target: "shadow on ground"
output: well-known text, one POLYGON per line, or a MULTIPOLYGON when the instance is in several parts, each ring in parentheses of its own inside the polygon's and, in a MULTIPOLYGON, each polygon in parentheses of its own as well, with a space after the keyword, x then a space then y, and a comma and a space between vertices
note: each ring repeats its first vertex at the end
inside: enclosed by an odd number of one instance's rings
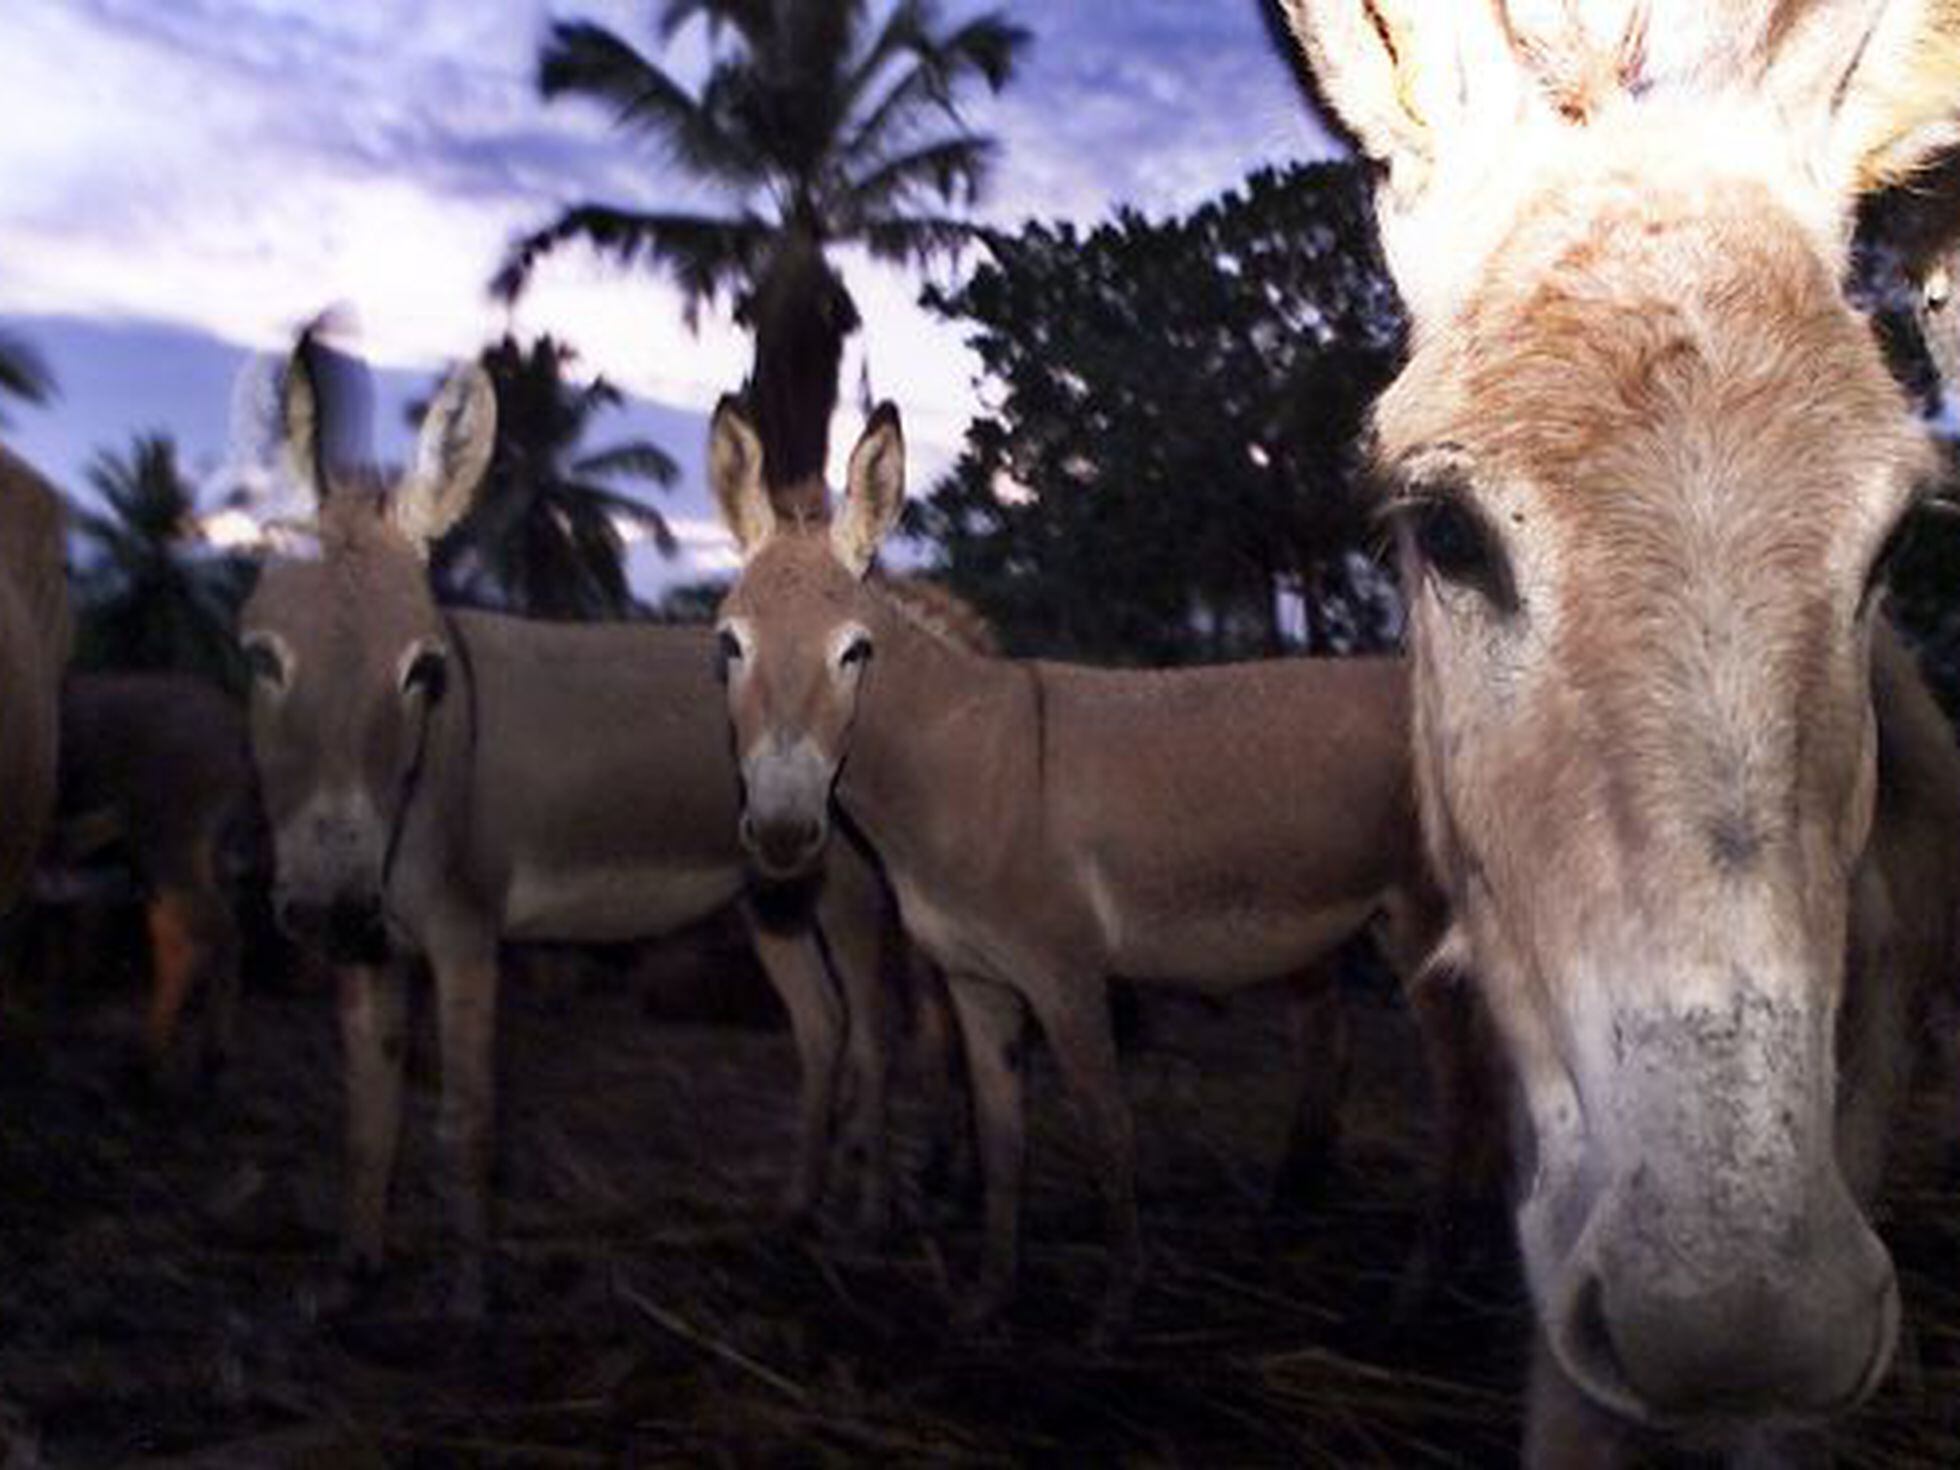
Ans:
MULTIPOLYGON (((1416 1226, 1423 1110, 1419 1060, 1404 1014, 1378 992, 1359 995, 1358 1079, 1342 1176, 1318 1210, 1279 1224, 1264 1202, 1291 1108, 1283 1022, 1270 997, 1221 1010, 1154 1002, 1126 1067, 1138 1117, 1150 1274, 1134 1335, 1102 1359, 1081 1348, 1100 1282, 1099 1222, 1070 1113, 1046 1071, 1036 1077, 1026 1276, 1009 1335, 971 1342, 949 1329, 945 1283, 962 1278, 976 1242, 966 1225, 920 1226, 916 1192, 888 1250, 782 1241, 768 1223, 791 1158, 794 1053, 778 1032, 651 1021, 645 986, 615 978, 505 991, 502 1240, 492 1320, 482 1331, 456 1330, 424 1311, 441 1259, 431 1171, 434 1069, 422 1014, 396 1212, 400 1261, 358 1311, 334 1311, 340 1100, 331 996, 290 983, 257 986, 246 1003, 241 1062, 214 1095, 140 1104, 126 1086, 126 1017, 112 1004, 61 1007, 0 1049, 0 1427, 19 1465, 321 1466, 1111 1462, 1154 1464, 1505 1464, 1513 1461, 1524 1337, 1517 1285, 1506 1263, 1447 1289, 1418 1333, 1391 1333, 1386 1315, 1416 1226)), ((1907 1277, 1909 1337, 1891 1386, 1840 1438, 1850 1464, 1960 1463, 1960 1198, 1931 1186, 1930 1145, 1913 1140, 1884 1217, 1907 1277)), ((908 1086, 899 1113, 901 1161, 915 1171, 925 1129, 908 1086)))

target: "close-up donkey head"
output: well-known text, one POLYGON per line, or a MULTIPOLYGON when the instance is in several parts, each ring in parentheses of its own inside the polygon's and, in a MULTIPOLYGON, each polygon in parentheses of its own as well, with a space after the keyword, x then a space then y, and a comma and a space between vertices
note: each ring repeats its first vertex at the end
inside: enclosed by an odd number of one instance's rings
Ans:
POLYGON ((1960 13, 1937 3, 1448 5, 1299 0, 1287 9, 1327 101, 1387 171, 1378 200, 1384 246, 1413 318, 1410 361, 1378 406, 1375 426, 1410 608, 1418 767, 1430 846, 1455 908, 1458 952, 1473 963, 1522 1086, 1530 1128, 1517 1223, 1543 1333, 1561 1370, 1593 1400, 1633 1420, 1674 1426, 1824 1415, 1859 1401, 1888 1367, 1900 1314, 1892 1264, 1847 1187, 1834 1139, 1840 1104, 1834 1043, 1873 807, 1875 748, 1869 655, 1892 541, 1932 467, 1927 441, 1843 289, 1853 204, 1951 142, 1960 67, 1960 13))

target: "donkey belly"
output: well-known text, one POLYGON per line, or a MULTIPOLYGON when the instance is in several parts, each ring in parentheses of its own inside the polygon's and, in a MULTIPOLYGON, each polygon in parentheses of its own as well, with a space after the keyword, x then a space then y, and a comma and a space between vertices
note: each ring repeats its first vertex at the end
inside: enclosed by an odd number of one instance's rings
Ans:
POLYGON ((1202 992, 1221 993, 1290 974, 1323 959, 1367 924, 1379 905, 1371 898, 1312 908, 1220 905, 1181 916, 1119 916, 1112 972, 1128 979, 1169 983, 1202 992))
POLYGON ((610 942, 663 935, 707 916, 735 899, 743 887, 742 871, 734 865, 687 867, 613 863, 580 867, 539 864, 517 866, 506 896, 504 936, 520 940, 610 942))

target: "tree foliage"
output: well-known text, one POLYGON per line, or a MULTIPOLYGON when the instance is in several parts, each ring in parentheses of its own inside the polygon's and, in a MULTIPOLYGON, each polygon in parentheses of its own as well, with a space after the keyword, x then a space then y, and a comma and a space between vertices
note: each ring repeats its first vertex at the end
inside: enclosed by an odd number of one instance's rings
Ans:
POLYGON ((29 404, 43 404, 55 393, 54 376, 45 361, 32 344, 15 334, 0 332, 0 428, 9 424, 4 410, 6 400, 10 397, 29 404))
POLYGON ((485 349, 479 358, 495 389, 498 407, 496 444, 483 488, 470 512, 437 547, 433 566, 438 585, 449 599, 506 609, 529 616, 563 619, 621 618, 641 611, 629 588, 626 566, 627 537, 650 539, 667 555, 675 549, 670 529, 658 511, 622 488, 633 484, 670 487, 678 473, 674 460, 656 444, 640 438, 592 448, 585 441, 596 417, 622 403, 620 392, 601 378, 580 385, 565 376, 575 351, 547 335, 524 347, 509 335, 485 349))
POLYGON ((1400 358, 1403 320, 1374 238, 1369 177, 1356 165, 1325 164, 1261 173, 1185 218, 1153 223, 1130 211, 1085 235, 1069 225, 1034 224, 988 244, 990 259, 956 292, 927 291, 929 307, 969 323, 995 408, 975 421, 953 473, 909 516, 909 530, 928 541, 945 577, 993 619, 1010 646, 1108 662, 1158 662, 1268 654, 1300 642, 1316 651, 1381 646, 1400 622, 1375 550, 1355 442, 1367 407, 1400 358), (1291 592, 1304 625, 1290 630, 1279 604, 1291 592))
POLYGON ((75 663, 81 668, 192 672, 237 692, 245 687, 234 632, 252 572, 245 558, 216 551, 205 542, 197 522, 195 494, 179 468, 173 442, 167 435, 138 435, 127 453, 99 452, 86 474, 99 506, 71 502, 70 519, 82 551, 75 577, 79 615, 75 663))
POLYGON ((539 58, 538 86, 545 99, 572 98, 598 104, 659 165, 675 166, 725 199, 726 209, 707 213, 581 202, 513 245, 492 287, 509 300, 521 292, 540 258, 575 240, 620 263, 661 268, 680 287, 690 326, 702 305, 727 292, 755 333, 756 359, 750 386, 774 481, 783 486, 821 472, 843 341, 859 325, 855 304, 824 254, 833 243, 859 242, 875 257, 901 264, 921 263, 958 247, 970 230, 958 213, 980 196, 997 144, 967 128, 956 106, 962 90, 978 83, 997 91, 1009 81, 1030 37, 998 11, 949 21, 936 0, 897 0, 876 10, 865 0, 665 0, 658 8, 658 38, 663 47, 693 23, 705 28, 710 59, 706 77, 692 89, 620 35, 591 21, 554 23, 539 58))

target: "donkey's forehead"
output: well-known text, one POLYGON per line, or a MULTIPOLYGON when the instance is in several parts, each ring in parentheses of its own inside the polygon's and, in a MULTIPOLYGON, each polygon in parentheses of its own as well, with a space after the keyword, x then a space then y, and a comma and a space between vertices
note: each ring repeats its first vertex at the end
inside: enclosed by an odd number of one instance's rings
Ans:
POLYGON ((1846 495, 1893 471, 1898 479, 1918 472, 1925 450, 1866 324, 1848 305, 1810 230, 1746 178, 1717 189, 1677 180, 1673 188, 1643 192, 1608 178, 1563 194, 1541 194, 1521 210, 1477 288, 1442 321, 1421 327, 1409 367, 1382 400, 1377 419, 1383 454, 1392 463, 1441 444, 1454 445, 1496 477, 1543 486, 1599 489, 1694 469, 1693 460, 1722 465, 1732 480, 1835 485, 1846 495))
POLYGON ((263 629, 279 632, 296 650, 338 643, 375 646, 377 658, 393 659, 403 641, 428 634, 440 620, 427 584, 427 570, 401 538, 365 537, 358 545, 324 534, 321 556, 311 559, 276 559, 266 564, 242 618, 246 630, 263 629))
POLYGON ((1584 234, 1603 207, 1634 202, 1690 212, 1746 194, 1792 227, 1835 275, 1846 259, 1848 242, 1843 202, 1825 189, 1784 120, 1760 100, 1741 91, 1674 88, 1647 95, 1616 97, 1581 128, 1540 110, 1484 121, 1441 136, 1426 188, 1407 198, 1385 189, 1380 201, 1381 235, 1391 269, 1420 331, 1448 319, 1514 253, 1521 224, 1584 234))
POLYGON ((730 594, 726 607, 727 614, 748 617, 790 616, 814 624, 848 617, 864 595, 860 582, 832 552, 827 531, 798 531, 776 535, 751 557, 730 594))

